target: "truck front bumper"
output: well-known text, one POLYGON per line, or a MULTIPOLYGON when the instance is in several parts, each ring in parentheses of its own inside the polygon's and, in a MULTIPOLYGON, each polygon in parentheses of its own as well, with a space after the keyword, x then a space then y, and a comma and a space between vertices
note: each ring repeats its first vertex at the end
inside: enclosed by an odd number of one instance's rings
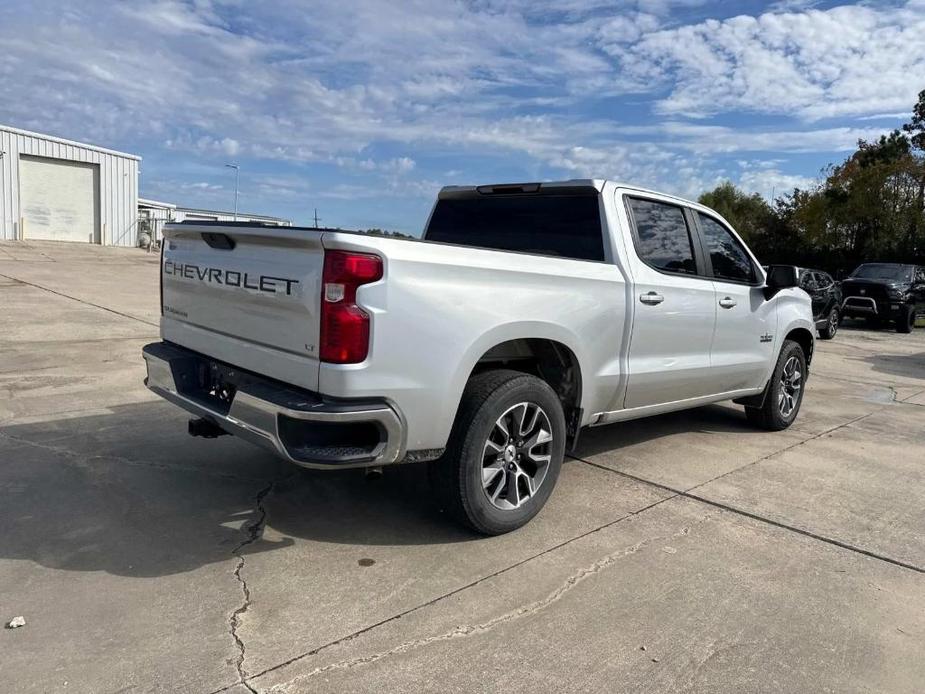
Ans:
POLYGON ((848 296, 843 299, 841 310, 843 315, 847 317, 875 317, 884 320, 898 319, 903 304, 902 300, 880 300, 867 296, 848 296))
POLYGON ((404 432, 401 418, 387 402, 334 400, 263 377, 214 360, 206 356, 167 342, 156 342, 142 348, 147 368, 146 386, 160 396, 199 417, 206 419, 225 431, 269 449, 285 459, 300 466, 318 469, 379 466, 397 462, 402 455, 404 432))

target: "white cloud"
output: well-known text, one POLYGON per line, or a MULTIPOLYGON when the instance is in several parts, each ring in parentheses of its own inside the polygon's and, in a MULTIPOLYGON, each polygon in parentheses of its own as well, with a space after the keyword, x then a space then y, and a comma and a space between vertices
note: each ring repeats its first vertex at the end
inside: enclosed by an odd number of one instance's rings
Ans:
POLYGON ((845 152, 854 150, 859 139, 875 140, 888 131, 883 128, 858 128, 842 127, 807 130, 758 130, 751 128, 736 128, 678 121, 669 121, 653 126, 627 126, 620 130, 627 134, 659 135, 670 140, 673 146, 702 154, 715 154, 741 152, 767 152, 771 151, 784 153, 845 152))
POLYGON ((630 15, 620 15, 606 20, 601 23, 598 33, 598 40, 607 45, 635 43, 644 35, 658 29, 660 25, 659 19, 654 15, 643 13, 637 13, 630 15))
POLYGON ((807 189, 818 183, 816 179, 800 175, 785 173, 775 168, 745 171, 738 180, 738 186, 747 192, 755 192, 772 202, 776 198, 791 192, 794 188, 807 189))
POLYGON ((863 121, 880 120, 907 121, 910 116, 909 112, 884 113, 873 114, 868 116, 858 117, 857 120, 863 121))
POLYGON ((810 121, 828 117, 863 115, 911 107, 922 84, 909 77, 925 73, 925 3, 914 1, 900 7, 889 5, 857 5, 787 13, 770 12, 757 17, 743 15, 720 21, 715 20, 649 33, 630 46, 604 42, 602 47, 620 63, 627 90, 644 91, 667 89, 669 93, 656 104, 661 113, 698 117, 733 111, 796 115, 810 121))
POLYGON ((233 156, 239 153, 240 149, 240 145, 238 141, 228 137, 222 139, 221 144, 222 151, 229 156, 233 156))
POLYGON ((213 192, 223 190, 224 186, 205 182, 197 182, 195 183, 181 184, 182 188, 191 190, 213 192))

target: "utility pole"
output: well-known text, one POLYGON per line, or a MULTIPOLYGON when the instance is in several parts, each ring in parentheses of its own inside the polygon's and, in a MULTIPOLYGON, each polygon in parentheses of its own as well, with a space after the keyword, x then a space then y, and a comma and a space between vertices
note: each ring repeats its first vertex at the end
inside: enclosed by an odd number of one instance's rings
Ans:
POLYGON ((239 168, 240 168, 238 164, 225 164, 225 167, 235 169, 235 182, 234 205, 234 221, 237 221, 238 203, 238 190, 239 172, 239 168))
POLYGON ((314 228, 319 228, 319 219, 317 211, 317 208, 314 208, 314 228))

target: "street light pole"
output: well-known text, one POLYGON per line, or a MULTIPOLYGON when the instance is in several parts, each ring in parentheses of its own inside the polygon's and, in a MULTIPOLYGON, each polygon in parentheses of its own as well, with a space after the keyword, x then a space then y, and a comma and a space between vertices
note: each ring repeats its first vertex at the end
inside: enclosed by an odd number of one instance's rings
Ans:
POLYGON ((235 184, 234 207, 234 221, 237 221, 238 203, 238 192, 239 170, 239 165, 235 164, 225 164, 226 168, 231 168, 235 170, 235 184))

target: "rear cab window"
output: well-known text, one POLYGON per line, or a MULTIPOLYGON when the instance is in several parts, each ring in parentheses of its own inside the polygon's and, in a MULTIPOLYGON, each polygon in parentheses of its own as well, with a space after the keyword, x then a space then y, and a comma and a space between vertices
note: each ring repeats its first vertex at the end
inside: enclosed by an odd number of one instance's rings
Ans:
POLYGON ((424 237, 425 241, 582 260, 603 262, 605 258, 603 232, 598 191, 589 188, 589 192, 560 194, 470 194, 458 197, 442 198, 437 201, 424 237))

